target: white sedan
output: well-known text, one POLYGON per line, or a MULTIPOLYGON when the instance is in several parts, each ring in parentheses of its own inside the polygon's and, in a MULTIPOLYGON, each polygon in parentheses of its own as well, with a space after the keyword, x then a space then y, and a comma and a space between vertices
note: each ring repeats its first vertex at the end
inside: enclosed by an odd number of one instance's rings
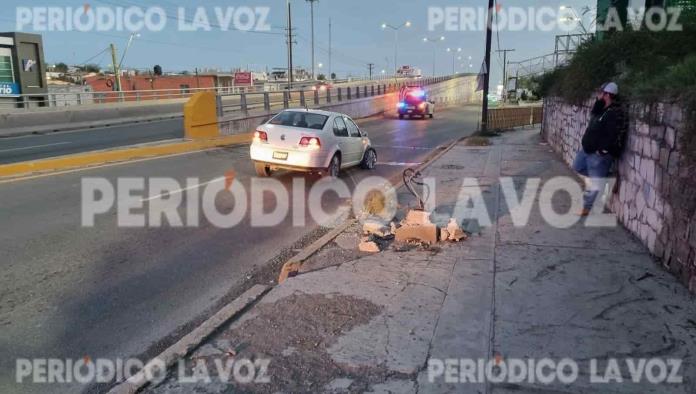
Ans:
POLYGON ((323 173, 336 178, 341 169, 359 165, 365 169, 372 169, 376 166, 377 155, 366 133, 360 130, 351 118, 339 113, 308 109, 292 109, 282 111, 267 122, 257 127, 250 149, 250 154, 258 176, 270 176, 272 171, 281 169, 297 171, 323 173))

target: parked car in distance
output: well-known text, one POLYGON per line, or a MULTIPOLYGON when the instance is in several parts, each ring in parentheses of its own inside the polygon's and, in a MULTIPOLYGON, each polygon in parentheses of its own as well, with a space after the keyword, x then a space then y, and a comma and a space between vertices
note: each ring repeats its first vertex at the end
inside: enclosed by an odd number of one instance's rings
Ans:
POLYGON ((361 131, 351 118, 340 113, 309 109, 289 109, 281 112, 256 129, 250 149, 250 153, 257 175, 263 177, 270 176, 273 171, 284 169, 285 170, 322 173, 332 177, 337 177, 341 169, 359 165, 364 169, 373 169, 377 161, 377 154, 365 132, 361 131))

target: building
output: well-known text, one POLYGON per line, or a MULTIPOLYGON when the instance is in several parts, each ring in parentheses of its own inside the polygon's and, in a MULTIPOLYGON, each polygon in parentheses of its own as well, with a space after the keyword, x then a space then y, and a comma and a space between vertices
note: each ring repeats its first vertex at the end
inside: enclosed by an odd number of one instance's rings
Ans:
MULTIPOLYGON (((164 75, 160 76, 145 74, 147 75, 121 75, 122 96, 127 100, 140 100, 170 98, 179 98, 184 96, 190 94, 192 89, 201 88, 214 88, 216 85, 216 77, 212 75, 164 75), (148 91, 157 91, 157 94, 148 94, 148 91)), ((121 98, 114 93, 115 85, 115 79, 113 75, 94 75, 84 78, 85 83, 91 86, 94 95, 95 101, 99 102, 104 101, 115 101, 121 98)))
POLYGON ((14 107, 31 106, 43 106, 47 105, 46 99, 47 87, 46 73, 41 35, 15 32, 0 33, 0 105, 14 107))

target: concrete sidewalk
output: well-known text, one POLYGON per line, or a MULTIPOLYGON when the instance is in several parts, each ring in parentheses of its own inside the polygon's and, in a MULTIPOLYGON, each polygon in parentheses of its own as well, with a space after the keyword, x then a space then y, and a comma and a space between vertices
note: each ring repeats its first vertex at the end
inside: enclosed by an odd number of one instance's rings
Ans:
MULTIPOLYGON (((428 167, 423 176, 437 178, 435 211, 445 218, 453 214, 464 177, 477 178, 493 223, 462 243, 443 243, 427 248, 392 245, 383 252, 370 255, 357 252, 358 229, 349 229, 307 262, 307 272, 280 284, 237 320, 223 327, 185 359, 185 368, 175 368, 162 383, 147 388, 146 392, 243 392, 506 393, 696 393, 696 370, 693 358, 696 334, 696 305, 686 290, 651 259, 646 250, 621 227, 586 227, 583 220, 566 230, 547 225, 540 214, 538 193, 527 226, 514 226, 498 179, 511 176, 519 195, 527 177, 539 177, 544 181, 559 175, 572 176, 571 172, 539 138, 538 130, 518 130, 493 139, 492 147, 456 146, 428 167), (580 370, 574 383, 528 381, 494 383, 475 375, 475 382, 458 382, 463 359, 539 361, 545 357, 557 364, 564 358, 572 358, 580 370), (269 359, 268 383, 220 383, 213 362, 227 358, 259 360, 269 359), (681 383, 656 383, 664 365, 668 376, 673 373, 670 358, 683 361, 676 375, 683 378, 681 383), (653 372, 641 375, 633 384, 627 363, 637 363, 645 358, 653 372), (208 368, 212 382, 182 383, 182 370, 189 379, 197 368, 208 368), (610 384, 596 381, 609 376, 614 358, 620 370, 610 384), (436 368, 450 364, 443 372, 436 368)), ((552 200, 555 211, 564 212, 582 197, 560 193, 552 200)), ((402 206, 414 203, 406 191, 400 189, 399 200, 402 206)))

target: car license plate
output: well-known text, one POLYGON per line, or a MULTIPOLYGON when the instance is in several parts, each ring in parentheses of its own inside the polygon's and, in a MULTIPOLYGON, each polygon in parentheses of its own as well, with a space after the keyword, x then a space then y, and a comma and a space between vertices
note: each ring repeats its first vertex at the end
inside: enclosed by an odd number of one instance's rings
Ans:
POLYGON ((273 157, 274 159, 283 160, 287 160, 288 154, 288 152, 282 152, 274 151, 273 153, 273 157))

